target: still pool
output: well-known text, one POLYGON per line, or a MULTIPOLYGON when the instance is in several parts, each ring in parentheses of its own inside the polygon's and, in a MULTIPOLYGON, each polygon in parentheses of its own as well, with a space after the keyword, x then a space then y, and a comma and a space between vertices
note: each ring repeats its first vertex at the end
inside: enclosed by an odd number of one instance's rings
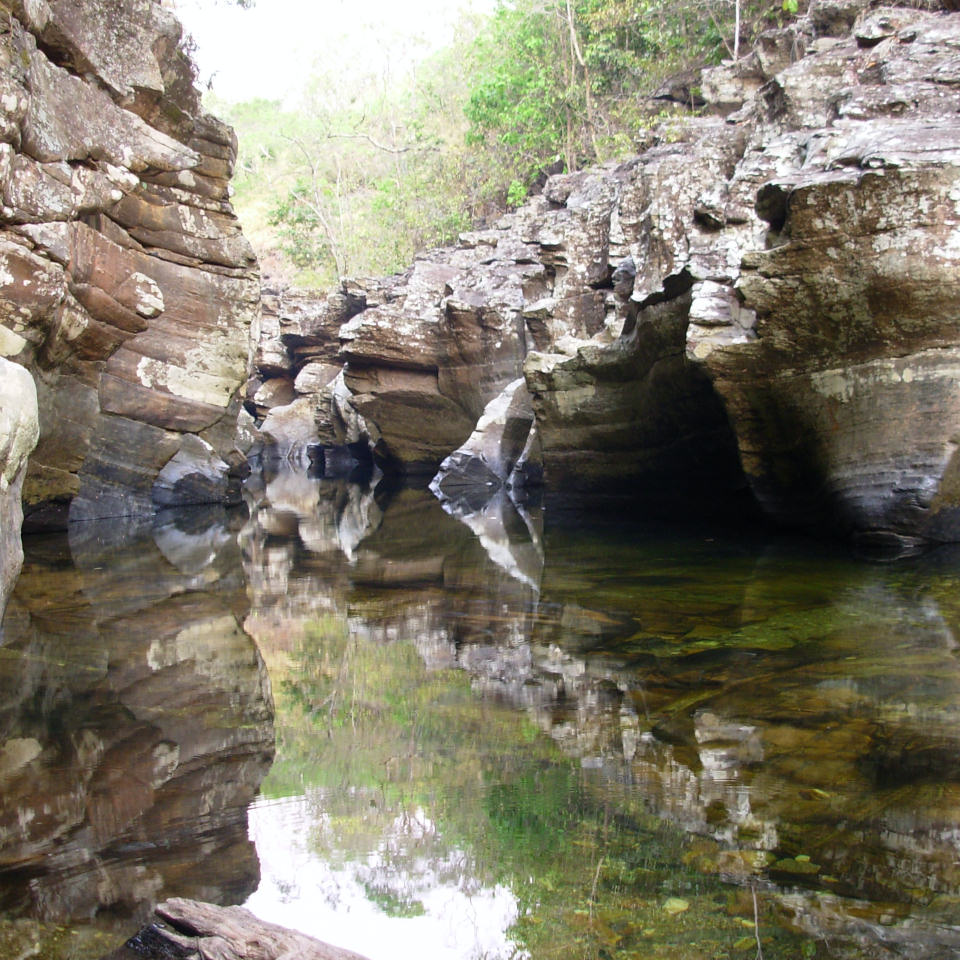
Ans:
POLYGON ((660 525, 531 517, 501 501, 470 517, 451 517, 427 491, 382 492, 290 473, 249 484, 247 511, 185 510, 142 522, 75 525, 68 535, 27 538, 25 565, 0 636, 0 958, 118 958, 158 901, 173 895, 248 907, 260 916, 382 960, 820 958, 960 958, 960 550, 943 550, 895 563, 868 563, 830 546, 713 524, 660 525))

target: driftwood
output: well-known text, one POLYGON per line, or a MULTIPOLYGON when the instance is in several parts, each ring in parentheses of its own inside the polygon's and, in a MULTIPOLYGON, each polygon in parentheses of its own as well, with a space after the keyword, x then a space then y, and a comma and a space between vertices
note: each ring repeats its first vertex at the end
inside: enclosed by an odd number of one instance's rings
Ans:
POLYGON ((172 898, 158 905, 155 912, 160 921, 149 928, 149 936, 153 944, 166 950, 168 956, 192 960, 367 960, 360 955, 348 950, 330 945, 304 934, 256 918, 249 910, 237 906, 227 907, 181 898, 172 898))

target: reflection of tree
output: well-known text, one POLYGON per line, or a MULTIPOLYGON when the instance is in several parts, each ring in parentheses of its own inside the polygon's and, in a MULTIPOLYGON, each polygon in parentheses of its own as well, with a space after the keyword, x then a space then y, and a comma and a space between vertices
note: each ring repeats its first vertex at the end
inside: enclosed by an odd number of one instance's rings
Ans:
MULTIPOLYGON (((557 956, 561 943, 581 950, 685 957, 757 946, 752 891, 756 890, 765 956, 777 955, 771 937, 788 939, 774 915, 809 933, 807 952, 842 937, 854 957, 895 958, 909 940, 936 957, 960 944, 954 929, 960 876, 953 852, 960 775, 956 643, 960 622, 953 558, 870 567, 814 546, 776 549, 767 542, 649 530, 546 530, 545 565, 538 594, 487 559, 478 540, 436 506, 408 491, 386 507, 380 526, 355 546, 353 565, 291 567, 290 579, 337 614, 312 625, 313 639, 297 648, 283 672, 300 698, 305 782, 323 785, 315 847, 337 862, 355 864, 376 851, 374 893, 390 891, 397 911, 417 900, 401 878, 429 862, 447 878, 474 874, 482 884, 508 883, 521 903, 515 934, 538 956, 557 956), (413 841, 399 824, 422 809, 434 835, 413 841), (882 954, 875 932, 880 927, 889 950, 882 954), (458 849, 462 866, 443 859, 458 849)), ((303 790, 297 766, 282 766, 292 794, 303 790)))
POLYGON ((273 664, 280 748, 277 762, 263 789, 273 795, 306 790, 313 804, 312 849, 335 866, 349 865, 370 899, 392 916, 414 916, 424 909, 423 898, 434 885, 447 883, 468 891, 505 884, 519 897, 520 917, 513 931, 518 943, 537 958, 625 956, 648 942, 650 929, 679 957, 702 956, 703 926, 709 927, 718 949, 741 939, 745 928, 729 913, 723 885, 683 861, 690 854, 688 836, 644 811, 641 799, 626 792, 615 795, 576 759, 562 756, 522 713, 477 697, 464 671, 427 670, 403 623, 404 614, 422 628, 430 591, 356 600, 349 615, 314 620, 283 665, 273 664), (682 919, 662 910, 664 899, 678 894, 692 897, 682 919))

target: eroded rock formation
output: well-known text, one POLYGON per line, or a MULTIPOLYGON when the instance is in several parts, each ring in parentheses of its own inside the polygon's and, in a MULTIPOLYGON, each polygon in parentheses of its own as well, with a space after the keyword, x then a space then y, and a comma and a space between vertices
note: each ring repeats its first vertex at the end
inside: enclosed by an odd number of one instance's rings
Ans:
POLYGON ((71 0, 3 0, 0 55, 0 354, 31 371, 39 394, 40 440, 22 487, 25 512, 35 525, 96 517, 151 513, 155 502, 200 502, 224 496, 229 472, 240 460, 237 419, 248 369, 250 332, 258 314, 259 284, 255 262, 227 199, 236 146, 232 131, 202 111, 177 20, 159 0, 101 1, 79 5, 71 0), (175 464, 158 486, 157 478, 171 461, 175 464))
MULTIPOLYGON (((522 375, 529 392, 547 489, 581 505, 616 497, 640 504, 675 496, 716 499, 746 487, 768 515, 782 522, 901 542, 955 540, 960 534, 956 448, 960 233, 959 15, 936 3, 905 7, 814 0, 807 18, 763 36, 748 58, 703 72, 702 90, 709 114, 650 133, 646 151, 628 162, 550 178, 540 196, 489 228, 463 235, 457 248, 430 252, 372 296, 340 329, 343 382, 382 458, 407 474, 429 473, 469 439, 488 404, 522 375)), ((510 455, 474 438, 444 469, 489 478, 510 455)))

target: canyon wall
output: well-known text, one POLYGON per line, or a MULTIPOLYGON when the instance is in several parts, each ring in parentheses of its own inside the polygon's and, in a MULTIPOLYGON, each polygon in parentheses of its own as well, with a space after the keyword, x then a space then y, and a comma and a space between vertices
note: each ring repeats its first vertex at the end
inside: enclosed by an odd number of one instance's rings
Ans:
MULTIPOLYGON (((677 497, 709 504, 746 489, 767 515, 783 522, 899 546, 960 537, 960 485, 956 449, 960 300, 960 16, 935 3, 906 7, 814 0, 806 17, 763 36, 749 56, 702 73, 706 113, 643 133, 640 155, 626 162, 549 178, 540 196, 488 227, 463 235, 455 248, 428 252, 405 273, 367 291, 351 288, 352 310, 338 317, 343 382, 382 463, 410 476, 431 474, 483 424, 495 432, 484 441, 476 436, 442 469, 434 488, 479 480, 490 490, 507 484, 518 463, 535 476, 541 465, 547 491, 575 506, 617 501, 644 508, 677 497), (524 379, 529 413, 501 415, 509 406, 521 410, 515 382, 524 379)), ((302 381, 295 400, 320 424, 331 421, 329 389, 322 397, 302 381)), ((304 368, 291 353, 288 368, 269 371, 272 390, 304 368)), ((271 415, 293 414, 285 401, 271 415)))
POLYGON ((256 263, 228 201, 228 184, 237 150, 232 130, 203 112, 178 22, 160 0, 98 0, 80 5, 70 0, 2 0, 0 12, 0 355, 31 372, 39 399, 40 438, 23 480, 25 522, 36 527, 61 526, 68 520, 151 513, 157 505, 224 500, 244 449, 236 427, 248 371, 250 334, 259 322, 259 279, 256 263))

